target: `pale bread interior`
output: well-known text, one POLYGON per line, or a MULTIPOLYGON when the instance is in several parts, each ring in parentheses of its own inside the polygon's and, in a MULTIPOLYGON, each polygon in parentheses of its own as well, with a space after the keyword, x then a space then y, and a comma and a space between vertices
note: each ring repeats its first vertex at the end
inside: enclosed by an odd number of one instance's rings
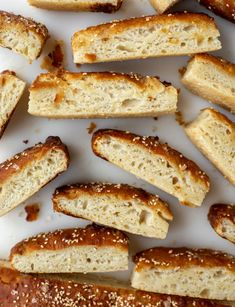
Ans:
POLYGON ((140 86, 124 77, 112 78, 112 73, 109 78, 100 78, 92 75, 88 76, 84 75, 84 79, 81 74, 79 77, 73 76, 70 78, 68 73, 68 79, 66 84, 59 79, 60 83, 55 86, 49 84, 51 80, 50 76, 40 76, 39 82, 48 82, 48 86, 40 88, 32 87, 30 91, 29 113, 35 115, 56 118, 73 118, 129 116, 152 116, 176 112, 178 96, 177 91, 174 87, 165 85, 155 78, 146 78, 144 84, 140 86))
POLYGON ((116 247, 111 247, 107 246, 103 247, 89 246, 78 246, 76 247, 70 247, 59 250, 50 251, 48 250, 37 250, 24 255, 14 255, 11 262, 12 262, 13 267, 21 272, 28 273, 71 273, 80 272, 84 273, 89 272, 104 272, 126 270, 128 269, 128 250, 122 250, 116 247))
POLYGON ((17 104, 21 97, 25 88, 26 83, 22 81, 16 77, 12 75, 6 74, 0 74, 0 132, 4 126, 8 121, 17 104))
POLYGON ((231 181, 231 183, 235 184, 235 133, 234 129, 227 122, 220 119, 209 109, 204 109, 201 113, 194 121, 186 126, 185 130, 187 134, 190 138, 195 144, 216 167, 223 173, 225 177, 231 181))
POLYGON ((221 45, 218 39, 219 35, 219 31, 213 26, 197 23, 192 23, 187 21, 177 20, 172 20, 172 22, 158 22, 154 25, 148 23, 148 17, 146 17, 146 26, 127 26, 123 25, 123 30, 116 33, 112 33, 112 29, 107 28, 105 34, 98 34, 94 36, 95 31, 84 30, 80 32, 75 33, 72 40, 74 59, 75 63, 103 62, 106 61, 142 58, 161 56, 192 54, 220 49, 221 45))
POLYGON ((235 223, 234 223, 228 219, 224 218, 223 219, 220 226, 216 229, 219 234, 234 243, 235 243, 235 223))
POLYGON ((157 11, 160 14, 164 13, 166 11, 171 7, 178 2, 180 1, 178 0, 150 0, 150 1, 153 6, 157 11))
POLYGON ((19 169, 18 165, 13 166, 17 170, 14 174, 5 180, 0 183, 0 216, 5 214, 27 199, 34 194, 57 175, 61 172, 67 169, 67 158, 62 150, 56 150, 52 149, 39 159, 35 160, 32 160, 25 165, 23 169, 19 169))
POLYGON ((210 299, 223 300, 235 300, 235 274, 223 267, 206 267, 192 266, 187 268, 182 268, 176 267, 172 269, 162 268, 144 269, 138 272, 134 271, 132 278, 132 287, 139 289, 158 293, 173 294, 183 296, 197 297, 210 299))
MULTIPOLYGON (((227 71, 206 58, 204 59, 196 56, 193 60, 190 61, 184 74, 182 78, 182 83, 190 90, 194 93, 200 96, 209 101, 216 103, 229 109, 233 112, 235 112, 235 76, 227 71)), ((229 66, 227 69, 229 70, 229 66)))
POLYGON ((109 161, 154 185, 166 192, 178 198, 181 203, 193 206, 200 206, 208 190, 208 187, 201 183, 191 176, 191 174, 188 170, 184 170, 183 163, 180 170, 178 164, 177 166, 169 161, 163 156, 150 152, 149 149, 118 138, 104 136, 96 142, 96 149, 102 157, 104 157, 109 161))
POLYGON ((157 212, 153 204, 153 209, 147 207, 139 199, 130 199, 124 200, 113 195, 96 195, 92 196, 83 192, 75 199, 68 199, 62 196, 58 196, 56 199, 56 204, 59 209, 69 214, 83 218, 108 226, 121 230, 145 236, 163 239, 166 237, 168 231, 169 225, 168 221, 162 217, 161 211, 157 212))

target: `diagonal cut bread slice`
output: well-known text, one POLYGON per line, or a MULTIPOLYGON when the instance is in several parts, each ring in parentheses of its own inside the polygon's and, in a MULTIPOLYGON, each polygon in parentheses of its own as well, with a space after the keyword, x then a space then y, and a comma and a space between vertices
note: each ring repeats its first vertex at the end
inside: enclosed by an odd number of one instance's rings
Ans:
POLYGON ((67 148, 58 137, 49 137, 44 143, 40 143, 16 155, 10 159, 0 164, 0 216, 1 216, 7 213, 23 202, 38 191, 45 185, 68 168, 69 162, 69 154, 67 148))
POLYGON ((88 183, 86 184, 78 184, 70 186, 64 186, 57 189, 53 196, 53 200, 54 208, 57 212, 61 212, 71 216, 83 218, 94 222, 132 233, 155 238, 164 239, 167 234, 169 226, 169 222, 174 218, 167 204, 156 195, 151 194, 141 189, 124 184, 96 183, 88 183))
POLYGON ((198 2, 207 8, 214 13, 234 23, 235 23, 235 1, 233 0, 197 0, 198 2))
POLYGON ((38 23, 33 20, 29 18, 26 18, 20 15, 16 15, 4 11, 0 11, 0 46, 11 49, 13 51, 27 58, 31 62, 39 57, 46 42, 49 37, 48 31, 46 27, 40 23, 38 23))
POLYGON ((165 12, 169 9, 175 4, 181 0, 150 0, 151 3, 158 13, 161 14, 165 12))
POLYGON ((208 219, 212 227, 216 232, 218 235, 225 239, 226 239, 235 244, 235 205, 217 204, 211 206, 208 215, 208 219))
POLYGON ((230 120, 224 115, 213 109, 204 109, 196 119, 185 127, 185 131, 191 140, 198 148, 220 171, 234 186, 235 184, 235 123, 230 120))
POLYGON ((29 113, 33 115, 54 118, 96 118, 121 117, 156 116, 176 112, 177 108, 178 94, 177 89, 166 83, 161 83, 157 77, 146 77, 135 74, 126 74, 106 72, 70 73, 72 72, 58 71, 60 72, 43 74, 39 75, 30 88, 29 113))
POLYGON ((48 233, 43 233, 25 240, 19 243, 11 250, 10 259, 12 266, 18 271, 26 273, 72 273, 79 272, 83 273, 94 272, 104 272, 124 270, 128 270, 128 237, 123 233, 118 230, 102 227, 95 225, 90 225, 85 228, 66 229, 48 233))
POLYGON ((52 0, 28 0, 28 1, 30 5, 35 6, 39 8, 51 10, 59 10, 80 11, 86 11, 99 12, 112 13, 116 11, 121 7, 123 0, 52 0))
POLYGON ((10 71, 5 71, 1 73, 0 74, 0 137, 2 136, 10 120, 19 101, 23 94, 26 84, 25 82, 18 78, 14 72, 10 71))
POLYGON ((191 91, 197 95, 211 102, 218 104, 227 109, 231 110, 231 112, 235 113, 235 64, 230 63, 220 58, 218 58, 208 54, 198 54, 193 57, 189 62, 187 67, 184 71, 182 78, 182 83, 191 91))
POLYGON ((138 253, 134 258, 135 266, 132 278, 132 286, 138 289, 147 291, 186 296, 220 300, 235 300, 235 257, 221 252, 203 249, 172 248, 162 247, 157 247, 138 253))
POLYGON ((134 307, 145 306, 192 307, 226 307, 222 303, 208 300, 170 295, 159 294, 133 289, 128 284, 99 276, 71 274, 56 274, 30 275, 21 273, 13 269, 8 261, 0 261, 0 297, 2 301, 2 307, 16 306, 16 301, 19 306, 31 306, 52 307, 56 306, 60 307, 71 306, 100 306, 104 307, 117 306, 129 306, 134 307))
POLYGON ((194 207, 201 205, 209 189, 210 184, 208 176, 193 162, 185 157, 183 155, 166 144, 160 143, 157 137, 148 137, 136 135, 125 131, 113 130, 99 130, 93 134, 92 143, 93 152, 98 156, 124 169, 156 186, 166 192, 178 198, 182 204, 194 207))
POLYGON ((211 51, 221 49, 221 44, 219 40, 220 34, 213 19, 204 14, 190 13, 176 13, 167 15, 151 16, 134 18, 127 20, 114 21, 109 23, 95 26, 76 32, 72 38, 72 46, 74 58, 74 62, 79 64, 88 63, 112 61, 118 61, 151 57, 185 55, 211 51))

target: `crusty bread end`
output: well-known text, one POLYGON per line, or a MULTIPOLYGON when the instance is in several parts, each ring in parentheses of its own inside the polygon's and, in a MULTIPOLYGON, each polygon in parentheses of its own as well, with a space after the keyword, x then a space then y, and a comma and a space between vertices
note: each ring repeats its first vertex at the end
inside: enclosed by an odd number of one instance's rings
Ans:
POLYGON ((181 0, 150 0, 151 3, 158 13, 161 14, 165 12, 170 9, 173 5, 180 1, 181 0))

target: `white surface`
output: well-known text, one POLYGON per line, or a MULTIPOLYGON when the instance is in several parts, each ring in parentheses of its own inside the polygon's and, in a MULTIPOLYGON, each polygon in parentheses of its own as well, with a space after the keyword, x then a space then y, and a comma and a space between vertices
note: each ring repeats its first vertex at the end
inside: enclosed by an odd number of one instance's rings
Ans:
MULTIPOLYGON (((4 217, 0 217, 0 258, 6 258, 11 248, 17 241, 40 232, 75 226, 82 226, 88 223, 79 219, 67 217, 53 212, 51 202, 51 196, 55 188, 63 184, 87 181, 93 181, 120 182, 132 184, 158 194, 164 199, 168 201, 174 214, 174 220, 171 224, 167 240, 153 240, 141 237, 130 235, 132 253, 154 246, 183 246, 218 249, 235 254, 234 245, 219 237, 212 229, 207 220, 208 207, 215 203, 235 203, 235 188, 226 181, 223 177, 200 153, 187 138, 173 116, 160 117, 156 122, 153 118, 142 119, 80 120, 50 120, 37 118, 27 114, 27 93, 24 98, 13 117, 11 122, 0 142, 0 160, 2 161, 25 148, 45 139, 48 135, 59 135, 68 146, 71 154, 71 165, 68 171, 44 188, 36 195, 4 217), (196 162, 210 176, 212 184, 211 190, 201 208, 194 209, 179 205, 177 200, 154 187, 93 155, 90 144, 91 136, 86 132, 91 122, 95 122, 98 128, 115 128, 132 131, 136 133, 148 135, 157 135, 162 139, 196 162), (25 222, 24 205, 39 201, 42 205, 39 219, 34 223, 25 222), (29 143, 25 145, 22 141, 28 139, 29 143)), ((49 29, 52 38, 47 45, 44 55, 50 49, 53 39, 63 39, 67 46, 66 60, 68 69, 75 71, 82 70, 92 70, 96 71, 111 70, 122 72, 134 72, 151 75, 158 75, 163 80, 169 81, 181 89, 179 108, 187 119, 195 118, 201 108, 210 106, 209 103, 189 93, 180 83, 178 69, 186 64, 188 57, 179 57, 161 58, 114 63, 85 65, 78 69, 72 62, 70 43, 71 36, 76 30, 110 20, 156 13, 147 0, 126 0, 121 10, 113 15, 98 13, 65 13, 40 10, 29 6, 25 0, 0 0, 0 9, 10 11, 34 18, 35 20, 43 22, 49 29)), ((7 69, 13 70, 29 83, 41 72, 40 65, 42 57, 31 65, 23 58, 10 51, 0 48, 0 70, 7 69)), ((216 17, 222 36, 223 49, 215 54, 235 62, 235 41, 234 37, 235 25, 216 17)), ((192 0, 178 5, 176 9, 208 12, 192 0)), ((235 119, 230 113, 219 109, 233 120, 235 119)), ((117 274, 122 278, 127 278, 126 273, 117 274)))

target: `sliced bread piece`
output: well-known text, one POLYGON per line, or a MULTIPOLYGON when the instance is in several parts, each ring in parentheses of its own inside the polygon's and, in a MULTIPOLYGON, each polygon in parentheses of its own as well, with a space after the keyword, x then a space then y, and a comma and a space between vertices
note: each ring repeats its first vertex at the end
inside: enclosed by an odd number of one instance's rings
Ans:
POLYGON ((187 67, 184 72, 181 80, 184 85, 191 91, 197 95, 211 102, 218 104, 227 109, 231 110, 231 112, 235 113, 235 64, 230 63, 220 58, 218 58, 208 54, 198 54, 193 57, 189 62, 187 67))
POLYGON ((85 228, 69 229, 60 230, 49 233, 43 233, 18 243, 11 251, 10 258, 12 266, 18 271, 26 273, 71 273, 80 272, 84 273, 91 272, 104 272, 124 270, 128 270, 128 239, 126 235, 118 230, 92 225, 90 225, 85 228))
POLYGON ((1 307, 20 306, 25 306, 29 307, 34 306, 48 307, 85 306, 96 306, 107 307, 116 306, 135 307, 144 306, 155 307, 157 306, 162 307, 166 306, 171 307, 224 307, 223 303, 199 299, 152 293, 138 290, 131 288, 128 284, 107 278, 102 278, 88 274, 82 276, 77 274, 43 275, 29 275, 21 273, 13 269, 7 261, 0 261, 0 295, 1 307))
POLYGON ((10 159, 0 164, 0 216, 6 214, 34 194, 63 171, 67 170, 69 162, 69 154, 67 148, 58 137, 49 137, 44 143, 40 143, 16 155, 10 159))
POLYGON ((230 241, 235 244, 235 205, 217 204, 211 206, 208 215, 208 219, 211 225, 218 235, 230 241))
POLYGON ((224 115, 213 109, 204 109, 198 117, 194 121, 185 126, 185 131, 191 140, 206 157, 210 160, 233 185, 235 185, 235 123, 231 121, 224 115))
POLYGON ((203 5, 211 11, 220 16, 234 23, 235 23, 235 1, 233 0, 197 0, 199 3, 203 5))
POLYGON ((29 4, 33 6, 35 6, 39 8, 51 10, 59 10, 80 11, 87 11, 100 12, 111 13, 116 11, 121 7, 123 0, 28 0, 29 4))
POLYGON ((47 39, 49 36, 47 28, 43 25, 32 20, 32 19, 10 13, 4 11, 0 11, 0 46, 8 48, 21 55, 27 58, 31 62, 39 57, 47 39))
POLYGON ((154 292, 211 299, 222 300, 235 300, 235 257, 221 252, 203 249, 195 250, 197 249, 177 248, 157 247, 146 251, 141 252, 134 257, 135 266, 132 278, 132 286, 137 289, 154 292))
POLYGON ((178 198, 182 204, 194 207, 201 205, 209 189, 209 178, 195 163, 183 156, 183 155, 166 144, 160 143, 157 137, 148 137, 136 135, 128 132, 116 130, 99 130, 93 134, 92 143, 92 147, 95 154, 100 157, 124 169, 156 186, 166 192, 178 198))
POLYGON ((188 13, 178 13, 174 14, 133 18, 128 20, 114 21, 109 23, 91 27, 77 32, 73 35, 72 42, 72 46, 75 63, 88 63, 112 61, 119 61, 123 60, 174 55, 185 55, 221 49, 221 44, 219 40, 220 34, 213 19, 204 14, 188 13))
POLYGON ((1 73, 0 74, 0 137, 2 136, 10 120, 19 101, 23 94, 26 84, 25 82, 18 78, 14 72, 10 71, 5 71, 1 73))
POLYGON ((169 221, 173 221, 173 216, 167 204, 161 200, 158 196, 149 193, 141 189, 124 184, 91 183, 85 184, 78 184, 70 186, 65 186, 57 189, 53 196, 53 202, 55 210, 75 217, 79 217, 90 220, 94 222, 136 234, 162 239, 166 237, 169 226, 169 221))
POLYGON ((168 10, 170 8, 175 4, 180 1, 178 0, 150 0, 151 3, 158 13, 161 14, 168 10))
POLYGON ((41 74, 33 83, 30 89, 29 113, 33 115, 54 118, 97 118, 137 116, 156 116, 176 112, 177 108, 178 94, 176 89, 172 86, 168 84, 161 83, 157 77, 145 77, 134 74, 125 74, 108 72, 80 73, 73 73, 60 71, 56 73, 41 74))

